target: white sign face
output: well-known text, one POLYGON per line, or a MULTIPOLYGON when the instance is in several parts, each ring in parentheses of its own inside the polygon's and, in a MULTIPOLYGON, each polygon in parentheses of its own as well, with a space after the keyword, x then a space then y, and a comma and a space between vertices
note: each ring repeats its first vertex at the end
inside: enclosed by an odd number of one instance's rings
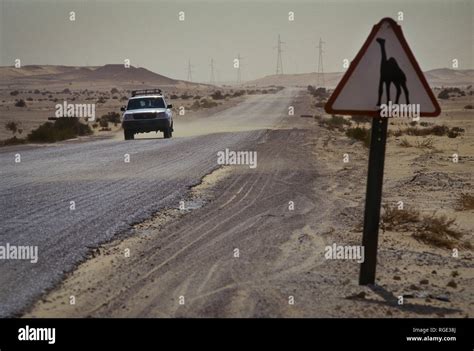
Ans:
POLYGON ((400 27, 395 21, 389 18, 384 18, 374 27, 368 38, 326 104, 325 110, 329 113, 339 113, 343 114, 377 116, 383 104, 411 104, 418 104, 420 116, 437 116, 440 112, 440 108, 420 68, 406 42, 400 27))

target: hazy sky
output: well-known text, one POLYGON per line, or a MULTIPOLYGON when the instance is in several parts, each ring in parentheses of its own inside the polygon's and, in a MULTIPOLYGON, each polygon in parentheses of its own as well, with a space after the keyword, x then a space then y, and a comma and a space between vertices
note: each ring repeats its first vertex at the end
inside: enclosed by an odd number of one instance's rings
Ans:
POLYGON ((121 63, 127 58, 134 64, 174 78, 185 79, 188 57, 193 65, 193 80, 208 82, 210 75, 210 58, 214 58, 217 80, 227 81, 236 79, 236 71, 233 67, 233 60, 239 52, 242 57, 242 80, 249 80, 275 73, 277 53, 275 49, 278 33, 283 41, 283 68, 285 73, 301 73, 317 71, 317 42, 321 36, 324 41, 324 71, 343 71, 342 63, 345 58, 352 60, 372 28, 382 17, 397 17, 398 11, 404 11, 404 21, 400 22, 406 38, 423 70, 450 66, 453 58, 459 59, 459 68, 474 68, 474 0, 424 0, 396 1, 392 0, 364 1, 353 0, 339 1, 178 1, 46 0, 0 0, 0 66, 12 65, 17 57, 24 64, 101 65, 108 63, 121 63), (69 11, 76 11, 76 22, 69 21, 69 11), (185 11, 185 22, 178 21, 178 11, 185 11), (288 11, 295 12, 295 21, 288 21, 288 11))

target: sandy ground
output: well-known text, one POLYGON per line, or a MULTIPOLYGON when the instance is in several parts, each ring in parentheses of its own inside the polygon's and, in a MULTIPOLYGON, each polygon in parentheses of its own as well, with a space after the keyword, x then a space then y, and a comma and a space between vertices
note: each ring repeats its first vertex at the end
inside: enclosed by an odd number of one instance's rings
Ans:
MULTIPOLYGON (((380 231, 376 287, 358 286, 358 264, 353 260, 326 260, 323 249, 328 245, 360 245, 367 165, 367 150, 361 143, 348 139, 342 133, 321 128, 315 119, 300 116, 318 114, 309 95, 303 93, 293 102, 296 113, 265 134, 254 146, 258 154, 258 167, 254 170, 240 166, 225 167, 204 178, 203 183, 189 192, 185 210, 170 208, 134 227, 131 237, 102 246, 24 316, 33 317, 81 317, 85 316, 138 317, 473 317, 474 283, 472 250, 463 247, 459 240, 459 257, 452 257, 452 250, 440 248, 415 240, 412 231, 380 231), (349 163, 343 163, 344 153, 349 155, 349 163), (294 211, 289 208, 290 200, 295 203, 294 211), (71 295, 75 297, 75 304, 70 304, 71 295), (403 304, 399 304, 399 296, 404 296, 403 304)), ((473 122, 462 108, 465 101, 448 101, 443 107, 444 115, 435 122, 466 128, 465 135, 457 138, 434 137, 435 150, 400 146, 400 138, 390 137, 388 141, 383 203, 391 206, 401 200, 425 213, 439 212, 455 218, 457 228, 465 233, 463 241, 472 243, 473 210, 456 211, 456 202, 461 193, 472 191, 473 147, 473 122), (452 162, 452 152, 460 153, 459 163, 452 162)), ((404 126, 395 121, 390 131, 404 126)))

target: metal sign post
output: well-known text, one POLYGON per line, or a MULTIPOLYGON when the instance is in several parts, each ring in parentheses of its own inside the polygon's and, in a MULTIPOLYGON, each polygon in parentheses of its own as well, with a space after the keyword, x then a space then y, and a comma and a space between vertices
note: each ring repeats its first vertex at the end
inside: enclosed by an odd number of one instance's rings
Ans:
POLYGON ((382 191, 384 167, 385 153, 387 134, 388 118, 376 117, 372 119, 371 139, 369 157, 368 172, 364 220, 363 236, 362 243, 365 255, 364 261, 361 265, 359 280, 360 285, 374 284, 375 280, 377 253, 379 225, 380 219, 380 210, 382 195, 382 191))
POLYGON ((440 115, 441 109, 404 37, 400 26, 392 18, 384 18, 374 26, 367 39, 325 105, 325 111, 329 114, 360 115, 373 117, 370 147, 362 245, 365 253, 364 261, 361 265, 359 285, 375 284, 375 280, 379 224, 387 133, 388 118, 381 116, 382 105, 386 108, 390 104, 409 106, 418 106, 419 117, 434 117, 440 115), (389 89, 393 86, 391 95, 389 89))

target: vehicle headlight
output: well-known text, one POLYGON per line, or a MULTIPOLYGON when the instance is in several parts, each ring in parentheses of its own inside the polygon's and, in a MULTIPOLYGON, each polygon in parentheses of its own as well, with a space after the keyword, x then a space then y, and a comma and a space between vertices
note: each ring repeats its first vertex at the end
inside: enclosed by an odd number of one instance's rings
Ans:
POLYGON ((124 122, 126 120, 132 120, 133 118, 133 114, 129 114, 131 113, 127 114, 124 114, 123 118, 124 122))

